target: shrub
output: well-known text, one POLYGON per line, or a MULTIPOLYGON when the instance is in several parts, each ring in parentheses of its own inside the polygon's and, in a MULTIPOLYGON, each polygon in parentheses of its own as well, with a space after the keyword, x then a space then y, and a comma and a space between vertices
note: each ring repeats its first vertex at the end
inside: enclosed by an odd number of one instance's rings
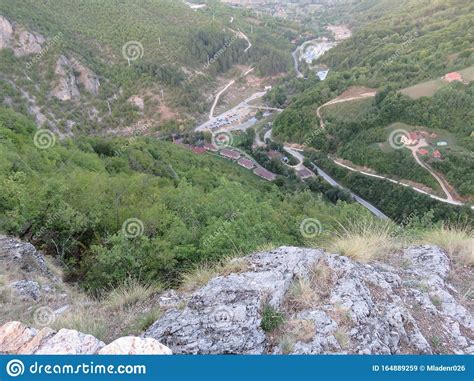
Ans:
POLYGON ((275 330, 281 326, 284 322, 284 317, 282 313, 272 306, 270 304, 266 303, 263 308, 262 315, 261 327, 266 333, 271 332, 275 330))

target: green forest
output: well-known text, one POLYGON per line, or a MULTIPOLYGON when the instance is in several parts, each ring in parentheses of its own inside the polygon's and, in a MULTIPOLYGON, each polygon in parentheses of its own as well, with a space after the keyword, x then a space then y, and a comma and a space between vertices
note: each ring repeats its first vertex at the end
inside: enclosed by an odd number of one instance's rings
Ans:
POLYGON ((27 239, 46 252, 60 258, 67 268, 66 279, 78 282, 94 294, 130 279, 167 285, 176 284, 184 272, 199 264, 219 261, 225 256, 246 254, 266 245, 305 245, 299 227, 305 218, 318 218, 328 235, 337 223, 349 219, 372 218, 366 210, 356 204, 332 203, 322 193, 308 189, 291 191, 260 179, 249 172, 222 158, 211 155, 195 155, 185 148, 148 138, 124 139, 81 138, 59 141, 48 149, 39 149, 34 143, 36 126, 28 119, 10 110, 0 109, 0 231, 27 239), (138 218, 142 225, 142 234, 131 240, 123 231, 125 221, 138 218))
POLYGON ((196 13, 183 2, 171 0, 112 0, 108 1, 80 0, 21 1, 3 0, 0 4, 0 15, 28 30, 42 34, 49 41, 55 40, 42 51, 41 59, 33 60, 31 56, 16 58, 8 48, 0 50, 0 85, 4 91, 0 95, 0 103, 7 95, 12 108, 20 112, 25 111, 28 101, 25 94, 34 99, 39 108, 51 111, 53 122, 74 121, 74 133, 95 133, 113 126, 119 127, 128 126, 140 117, 138 110, 127 101, 132 95, 141 94, 155 100, 145 112, 149 118, 159 119, 160 115, 157 110, 165 94, 165 104, 182 113, 185 123, 209 109, 209 101, 205 94, 214 92, 218 76, 226 75, 236 64, 255 66, 257 75, 268 76, 289 71, 291 67, 291 39, 294 35, 287 23, 269 18, 269 22, 258 20, 244 11, 216 4, 196 13), (79 109, 76 102, 62 102, 49 95, 56 81, 55 66, 60 55, 76 59, 95 73, 100 81, 99 95, 94 96, 82 90, 79 109), (247 42, 236 34, 241 30, 252 40, 252 49, 246 53, 247 42), (127 62, 127 54, 136 54, 131 62, 127 62), (131 44, 134 50, 126 50, 127 44, 131 44), (235 21, 230 23, 231 14, 235 21))
MULTIPOLYGON (((362 1, 349 7, 348 14, 357 9, 357 18, 347 23, 354 27, 354 35, 323 56, 322 61, 332 69, 327 80, 322 82, 312 73, 306 79, 284 78, 267 97, 268 102, 278 107, 287 107, 274 122, 273 136, 280 141, 299 143, 352 162, 357 165, 369 167, 381 174, 389 175, 396 179, 405 179, 422 183, 439 193, 439 186, 430 174, 415 164, 409 150, 383 150, 380 146, 387 143, 390 133, 387 127, 398 122, 448 133, 455 139, 456 148, 440 149, 443 160, 429 163, 442 174, 460 195, 468 198, 474 196, 474 159, 471 154, 474 149, 473 85, 454 83, 441 89, 431 97, 425 96, 415 100, 401 94, 399 89, 430 79, 440 78, 448 72, 470 67, 474 64, 473 39, 474 22, 470 16, 474 10, 472 2, 462 0, 438 1, 419 1, 407 0, 395 3, 362 1), (338 96, 351 86, 365 86, 379 90, 375 100, 360 101, 321 109, 327 124, 327 130, 321 131, 316 113, 318 107, 338 96)), ((345 15, 338 15, 343 20, 345 15)))

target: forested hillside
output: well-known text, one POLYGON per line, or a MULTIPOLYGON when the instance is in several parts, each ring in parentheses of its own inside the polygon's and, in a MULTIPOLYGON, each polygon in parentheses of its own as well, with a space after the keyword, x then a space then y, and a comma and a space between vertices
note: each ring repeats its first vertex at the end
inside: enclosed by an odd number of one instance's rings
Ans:
POLYGON ((197 155, 188 150, 169 143, 143 138, 133 140, 88 138, 53 143, 35 139, 36 127, 30 120, 9 110, 0 109, 0 231, 20 236, 62 260, 67 267, 67 279, 80 281, 84 287, 94 292, 119 284, 130 278, 148 282, 175 284, 185 271, 199 264, 216 262, 230 255, 243 255, 265 245, 303 245, 307 242, 299 229, 303 220, 315 217, 321 224, 323 231, 315 237, 322 242, 342 220, 373 220, 368 212, 356 204, 332 204, 319 193, 313 193, 308 188, 294 191, 283 189, 259 179, 249 172, 224 159, 210 155, 197 155))
POLYGON ((473 147, 474 118, 472 112, 473 92, 471 70, 474 63, 473 37, 474 25, 472 17, 474 6, 471 1, 461 0, 437 1, 407 0, 398 2, 378 1, 359 1, 342 11, 355 15, 349 24, 354 27, 354 35, 323 56, 322 60, 331 70, 328 78, 322 83, 312 74, 306 80, 286 79, 268 95, 268 100, 279 107, 289 106, 275 121, 273 136, 282 141, 297 142, 378 172, 396 179, 404 179, 422 183, 438 193, 439 184, 427 171, 416 165, 410 151, 390 148, 388 143, 390 134, 399 122, 406 133, 422 130, 449 144, 432 148, 442 158, 437 160, 428 159, 429 165, 438 170, 462 198, 472 199, 474 192, 474 180, 472 176, 474 166, 473 147), (375 98, 321 108, 321 115, 326 121, 326 128, 322 130, 316 109, 340 95, 351 86, 365 86, 378 91, 375 98), (440 78, 451 71, 460 71, 463 75, 462 83, 444 83, 440 78), (400 92, 404 87, 418 85, 418 96, 413 98, 400 92), (440 88, 433 92, 433 84, 428 79, 440 88))
POLYGON ((108 1, 79 0, 25 1, 1 0, 0 13, 12 25, 18 35, 23 29, 32 34, 29 39, 31 48, 33 39, 37 44, 28 55, 13 54, 5 43, 0 44, 0 81, 3 91, 1 102, 7 102, 19 111, 28 111, 37 115, 39 121, 63 131, 86 132, 129 126, 140 119, 151 119, 157 128, 167 119, 179 119, 184 124, 209 108, 209 96, 215 89, 218 77, 225 74, 237 64, 255 66, 257 75, 268 76, 287 71, 291 67, 290 57, 292 33, 283 22, 258 20, 255 15, 246 15, 243 11, 226 7, 225 13, 217 3, 195 12, 183 2, 170 0, 108 1), (87 71, 87 77, 94 79, 94 92, 80 87, 67 99, 51 95, 62 75, 70 82, 87 71), (129 101, 132 96, 140 96, 144 107, 129 101), (252 42, 252 49, 247 50, 248 43, 240 32, 244 32, 252 42), (64 66, 59 64, 61 56, 66 58, 64 66), (82 108, 76 107, 80 100, 82 108))

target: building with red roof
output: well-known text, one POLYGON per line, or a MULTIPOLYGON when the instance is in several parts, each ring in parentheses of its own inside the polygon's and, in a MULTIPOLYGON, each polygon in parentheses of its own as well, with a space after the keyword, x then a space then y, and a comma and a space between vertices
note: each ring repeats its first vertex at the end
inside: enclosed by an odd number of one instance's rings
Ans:
POLYGON ((278 151, 274 150, 271 150, 267 152, 267 156, 271 159, 279 159, 283 157, 283 154, 278 151))
POLYGON ((418 152, 419 154, 424 156, 428 154, 429 152, 429 151, 423 148, 419 149, 418 152))
POLYGON ((219 154, 222 156, 232 160, 238 160, 241 156, 241 154, 237 151, 236 151, 229 149, 223 149, 221 150, 220 150, 219 154))
POLYGON ((254 174, 268 181, 273 181, 275 180, 277 176, 271 172, 262 167, 259 167, 254 170, 254 174))
POLYGON ((206 148, 204 147, 193 147, 192 149, 194 153, 199 154, 204 154, 206 152, 206 148))
POLYGON ((442 157, 442 156, 439 150, 435 150, 433 153, 433 157, 439 159, 443 158, 442 157))
POLYGON ((218 148, 213 144, 209 143, 205 143, 204 146, 204 147, 207 151, 216 152, 218 151, 218 148))
POLYGON ((304 180, 305 179, 309 178, 313 176, 313 174, 308 168, 304 167, 301 169, 296 171, 297 175, 297 176, 304 180))
POLYGON ((249 169, 253 169, 255 166, 254 162, 252 160, 245 158, 241 158, 238 162, 239 165, 245 168, 249 169))
POLYGON ((442 78, 443 80, 450 83, 453 82, 457 81, 462 82, 463 80, 462 75, 458 72, 450 72, 452 73, 448 73, 443 77, 442 78))

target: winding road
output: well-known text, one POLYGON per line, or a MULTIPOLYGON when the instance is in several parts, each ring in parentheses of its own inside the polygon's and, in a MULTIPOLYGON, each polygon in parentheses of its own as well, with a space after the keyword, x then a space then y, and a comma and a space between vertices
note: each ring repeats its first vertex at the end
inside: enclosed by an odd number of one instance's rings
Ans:
MULTIPOLYGON (((419 165, 429 172, 437 181, 440 185, 447 198, 446 199, 432 194, 414 186, 383 176, 377 175, 356 169, 345 164, 337 160, 327 157, 337 165, 354 172, 356 172, 368 177, 378 178, 389 181, 395 184, 410 188, 415 191, 422 194, 428 195, 429 197, 438 201, 457 206, 464 206, 465 204, 454 199, 442 178, 434 172, 431 168, 421 161, 417 154, 418 146, 411 147, 408 147, 411 151, 416 162, 419 165)), ((350 97, 338 97, 318 107, 317 111, 317 115, 319 119, 321 128, 325 129, 325 125, 324 120, 321 114, 321 109, 326 106, 339 103, 357 100, 376 96, 375 90, 350 97)), ((474 209, 473 205, 470 209, 474 209)))
MULTIPOLYGON (((367 209, 373 214, 380 219, 386 220, 390 219, 385 214, 373 205, 351 191, 349 190, 351 198, 361 205, 367 209)), ((314 171, 322 178, 328 183, 332 186, 341 189, 346 189, 330 176, 315 164, 311 163, 314 171)), ((301 163, 296 167, 300 166, 303 167, 302 164, 305 158, 299 151, 286 145, 285 144, 284 148, 286 152, 287 152, 297 159, 301 163)))

